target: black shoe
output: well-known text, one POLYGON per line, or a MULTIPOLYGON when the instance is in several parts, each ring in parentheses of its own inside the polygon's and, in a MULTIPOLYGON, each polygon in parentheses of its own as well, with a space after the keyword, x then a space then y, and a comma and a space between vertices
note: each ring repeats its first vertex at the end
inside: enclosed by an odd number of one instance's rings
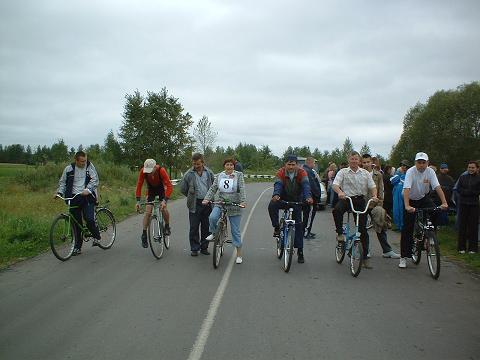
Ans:
POLYGON ((73 253, 72 251, 72 256, 76 256, 81 254, 81 249, 74 248, 73 253))
POLYGON ((92 243, 92 247, 99 246, 100 246, 100 239, 93 239, 92 243))
POLYGON ((201 254, 206 255, 210 255, 209 251, 207 250, 209 249, 201 249, 201 254))
POLYGON ((165 234, 166 236, 170 236, 171 234, 171 230, 169 224, 165 224, 165 234))
POLYGON ((279 238, 280 236, 280 230, 278 226, 277 226, 275 227, 274 228, 273 237, 279 238))
POLYGON ((298 249, 297 254, 298 252, 298 263, 303 263, 305 262, 303 253, 303 249, 298 249))
POLYGON ((198 251, 191 251, 191 256, 195 256, 193 257, 198 256, 198 251))
POLYGON ((141 236, 142 246, 144 248, 148 248, 147 237, 147 235, 145 231, 144 234, 143 232, 141 236))

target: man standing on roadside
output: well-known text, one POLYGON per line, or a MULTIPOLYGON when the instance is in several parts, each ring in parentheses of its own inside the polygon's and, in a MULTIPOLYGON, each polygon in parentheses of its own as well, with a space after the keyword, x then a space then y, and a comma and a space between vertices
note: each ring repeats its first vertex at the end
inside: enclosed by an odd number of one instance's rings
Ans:
POLYGON ((199 251, 205 255, 209 255, 208 246, 208 242, 206 238, 209 234, 209 217, 211 210, 211 205, 204 206, 202 203, 209 189, 212 185, 214 181, 214 173, 204 165, 204 158, 202 154, 195 152, 192 156, 192 168, 186 172, 182 180, 180 189, 181 193, 187 197, 187 206, 189 210, 189 220, 190 224, 189 237, 191 252, 191 256, 198 256, 199 251))
POLYGON ((303 223, 305 234, 306 239, 315 239, 315 233, 312 233, 311 231, 313 223, 316 213, 317 209, 317 205, 320 201, 321 192, 320 183, 317 175, 314 169, 315 165, 315 159, 312 157, 307 157, 306 162, 303 168, 306 172, 308 176, 309 183, 313 201, 313 204, 305 205, 303 209, 303 223))
MULTIPOLYGON (((65 168, 59 182, 55 199, 57 194, 66 198, 74 198, 71 202, 70 212, 77 222, 82 226, 82 214, 86 221, 87 226, 94 239, 91 246, 98 246, 98 242, 101 238, 100 233, 95 221, 95 205, 97 201, 96 195, 96 191, 99 181, 97 171, 91 162, 87 161, 87 157, 84 151, 78 151, 73 158, 76 160, 65 168)), ((78 226, 74 227, 76 232, 74 249, 72 254, 73 256, 80 255, 83 242, 82 234, 78 226)))
MULTIPOLYGON (((418 152, 415 157, 415 165, 407 170, 403 187, 403 194, 405 210, 404 213, 404 225, 401 234, 401 256, 399 266, 401 268, 407 268, 407 258, 411 258, 412 254, 413 236, 415 217, 415 208, 431 208, 436 206, 428 195, 431 189, 435 190, 441 201, 440 207, 444 210, 448 210, 448 205, 434 170, 428 167, 428 155, 423 152, 418 152)), ((433 221, 436 227, 436 220, 434 216, 433 221)))

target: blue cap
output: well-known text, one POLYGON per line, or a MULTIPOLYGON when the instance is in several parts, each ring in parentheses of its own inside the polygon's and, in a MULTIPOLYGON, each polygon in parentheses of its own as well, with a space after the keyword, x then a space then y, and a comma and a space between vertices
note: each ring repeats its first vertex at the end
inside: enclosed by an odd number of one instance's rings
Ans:
POLYGON ((440 166, 440 169, 448 169, 448 165, 446 163, 442 163, 440 166))
POLYGON ((298 162, 298 160, 297 155, 291 154, 289 155, 287 155, 286 160, 286 162, 298 162))

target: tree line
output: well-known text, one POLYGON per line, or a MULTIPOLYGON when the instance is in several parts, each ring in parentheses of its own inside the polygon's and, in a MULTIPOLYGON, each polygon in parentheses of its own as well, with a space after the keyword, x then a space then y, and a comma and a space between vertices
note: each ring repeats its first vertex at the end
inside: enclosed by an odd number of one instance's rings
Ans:
MULTIPOLYGON (((69 148, 63 139, 59 139, 50 147, 44 145, 33 148, 19 144, 0 146, 0 162, 34 164, 44 164, 48 162, 63 163, 72 159, 74 153, 79 150, 85 150, 92 161, 100 161, 118 164, 126 164, 132 168, 140 168, 145 158, 154 158, 170 170, 170 174, 175 176, 190 166, 191 152, 198 151, 204 154, 208 165, 218 172, 222 167, 223 159, 228 156, 233 156, 243 164, 245 170, 253 172, 270 172, 281 166, 283 158, 292 153, 304 157, 311 156, 318 160, 319 170, 324 170, 331 161, 337 164, 345 162, 348 154, 354 149, 352 141, 347 137, 342 146, 329 151, 306 146, 296 147, 289 146, 280 157, 274 155, 268 145, 257 146, 243 142, 227 147, 215 146, 217 134, 207 116, 203 116, 192 129, 194 122, 191 115, 185 111, 180 101, 163 88, 159 93, 148 92, 143 96, 138 90, 131 94, 127 94, 122 115, 123 121, 117 136, 111 130, 107 135, 102 145, 96 144, 69 148)), ((456 89, 438 91, 424 104, 419 103, 408 110, 403 121, 403 131, 397 144, 393 145, 389 160, 373 153, 368 144, 364 143, 359 152, 377 156, 383 164, 389 163, 395 167, 403 159, 413 160, 415 153, 419 151, 426 151, 434 163, 448 162, 455 175, 462 171, 467 160, 480 158, 480 83, 474 82, 460 86, 456 89)))

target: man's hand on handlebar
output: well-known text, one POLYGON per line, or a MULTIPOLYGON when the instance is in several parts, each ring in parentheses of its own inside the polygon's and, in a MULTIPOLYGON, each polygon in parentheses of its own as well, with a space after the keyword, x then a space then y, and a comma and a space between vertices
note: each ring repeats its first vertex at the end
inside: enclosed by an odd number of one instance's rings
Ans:
POLYGON ((313 198, 310 197, 306 199, 306 203, 310 205, 313 204, 313 198))
POLYGON ((410 213, 414 213, 415 212, 415 208, 411 206, 407 205, 409 206, 405 206, 405 210, 410 213))
POLYGON ((441 209, 445 211, 446 210, 448 210, 449 206, 448 208, 448 203, 442 203, 440 206, 441 209))
POLYGON ((208 200, 204 200, 206 199, 202 200, 202 205, 207 205, 211 202, 208 200))
POLYGON ((339 199, 344 199, 346 198, 346 194, 342 191, 341 190, 338 194, 337 192, 339 199))
POLYGON ((272 197, 272 201, 275 202, 279 201, 280 200, 280 196, 279 195, 275 195, 272 197))

